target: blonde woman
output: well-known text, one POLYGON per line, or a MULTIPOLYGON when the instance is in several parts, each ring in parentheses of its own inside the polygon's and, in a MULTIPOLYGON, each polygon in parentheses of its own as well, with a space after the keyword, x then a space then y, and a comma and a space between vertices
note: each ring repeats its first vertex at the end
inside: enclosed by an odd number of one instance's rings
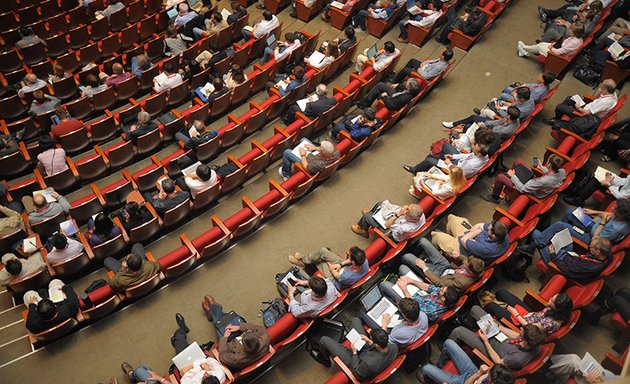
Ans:
POLYGON ((412 195, 417 196, 415 192, 422 190, 423 185, 432 192, 433 196, 443 200, 447 199, 457 194, 466 181, 462 168, 456 165, 451 165, 449 168, 450 173, 447 175, 440 172, 434 173, 430 172, 418 172, 413 180, 414 185, 411 186, 409 191, 412 195), (427 187, 426 182, 431 179, 436 180, 432 187, 427 187))

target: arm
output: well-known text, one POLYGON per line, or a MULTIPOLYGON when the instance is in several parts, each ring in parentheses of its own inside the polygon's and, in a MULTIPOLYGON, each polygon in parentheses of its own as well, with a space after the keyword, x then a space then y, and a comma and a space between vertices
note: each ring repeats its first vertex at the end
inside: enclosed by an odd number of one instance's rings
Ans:
POLYGON ((488 338, 487 337, 484 332, 480 330, 479 335, 483 342, 488 352, 488 354, 491 360, 496 364, 503 364, 503 360, 497 353, 489 342, 488 338))
POLYGON ((64 213, 67 214, 70 210, 71 207, 69 203, 65 197, 60 195, 57 198, 58 203, 60 204, 62 208, 64 213))

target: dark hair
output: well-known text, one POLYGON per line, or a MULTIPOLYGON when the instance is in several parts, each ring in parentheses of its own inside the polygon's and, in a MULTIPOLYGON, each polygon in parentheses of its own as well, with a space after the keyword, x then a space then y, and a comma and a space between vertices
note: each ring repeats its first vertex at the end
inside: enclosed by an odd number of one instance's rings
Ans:
POLYGON ((420 310, 419 307, 419 303, 415 300, 411 298, 403 298, 398 301, 398 308, 402 316, 409 321, 415 322, 418 319, 420 310))
POLYGON ((208 45, 208 49, 212 52, 219 52, 220 48, 218 42, 213 40, 214 41, 210 41, 208 45))
POLYGON ((109 216, 101 212, 95 217, 94 222, 94 232, 100 235, 107 236, 111 236, 112 232, 114 228, 114 223, 109 216))
POLYGON ((376 113, 375 109, 371 107, 366 107, 368 108, 363 109, 362 115, 368 120, 372 121, 373 120, 376 118, 376 113))
POLYGON ((443 6, 443 4, 442 0, 433 0, 432 3, 432 4, 436 10, 441 10, 443 6))
POLYGON ((564 161, 561 157, 554 154, 552 154, 549 158, 548 162, 549 162, 551 169, 555 172, 559 171, 563 165, 564 161))
POLYGON ((301 80, 304 77, 305 73, 304 67, 297 65, 299 66, 295 66, 292 72, 294 76, 295 76, 297 80, 301 80))
POLYGON ((162 188, 165 193, 170 194, 174 192, 175 190, 175 183, 170 179, 166 179, 161 182, 161 184, 162 188))
POLYGON ((599 236, 592 239, 593 245, 594 248, 601 253, 601 256, 603 256, 603 259, 607 259, 610 256, 612 248, 612 244, 610 240, 608 238, 600 237, 599 236))
MULTIPOLYGON (((480 144, 482 145, 479 145, 479 151, 480 155, 484 156, 489 154, 490 150, 489 146, 484 144, 480 144)), ((492 133, 494 133, 493 131, 492 133)))
POLYGON ((482 274, 485 268, 485 264, 482 260, 478 258, 473 256, 469 256, 468 259, 468 267, 470 271, 477 275, 482 274))
POLYGON ((316 276, 311 276, 308 280, 308 285, 312 290, 314 292, 316 296, 320 297, 324 297, 327 291, 327 286, 326 282, 323 278, 316 276))
POLYGON ((263 18, 268 21, 271 21, 273 17, 273 15, 269 10, 265 10, 263 13, 263 18))
POLYGON ((18 275, 22 270, 22 266, 21 262, 17 259, 11 259, 5 264, 5 268, 9 274, 14 275, 18 275))
POLYGON ((527 87, 521 86, 516 89, 517 97, 520 99, 529 100, 530 96, 530 89, 527 87))
POLYGON ((542 74, 543 81, 545 85, 549 85, 555 80, 555 76, 553 73, 546 71, 542 74))
POLYGON ((387 332, 384 330, 379 328, 377 329, 373 329, 370 333, 370 338, 373 342, 375 344, 382 348, 386 348, 388 344, 389 340, 387 332))
POLYGON ((452 286, 447 286, 445 292, 444 291, 444 296, 445 306, 450 307, 456 304, 459 299, 459 294, 456 289, 452 286))
POLYGON ((584 36, 585 32, 584 28, 582 25, 578 25, 575 24, 571 25, 570 29, 573 33, 574 36, 578 38, 582 38, 584 36))
POLYGON ((173 37, 177 36, 178 32, 177 31, 177 26, 176 26, 173 24, 172 24, 167 27, 166 34, 169 37, 173 37))
POLYGON ((38 90, 33 91, 32 95, 34 100, 39 103, 42 103, 46 101, 45 93, 40 89, 36 89, 38 90))
POLYGON ((201 384, 220 384, 220 382, 218 378, 216 376, 212 375, 207 375, 209 376, 206 376, 202 379, 201 384))
POLYGON ((287 32, 285 35, 285 39, 287 42, 291 42, 291 43, 295 40, 294 33, 290 32, 287 32))
POLYGON ((246 354, 251 355, 257 352, 260 347, 260 341, 258 337, 254 333, 250 332, 247 332, 243 334, 241 341, 244 350, 246 354))
POLYGON ((55 114, 60 120, 64 120, 69 118, 69 115, 67 111, 62 107, 58 107, 55 111, 55 114))
POLYGON ((52 138, 47 135, 43 135, 38 137, 38 145, 41 150, 44 151, 51 149, 54 147, 54 143, 52 138))
POLYGON ((616 89, 615 86, 613 86, 607 83, 601 82, 603 83, 601 83, 604 89, 607 93, 611 93, 612 94, 615 90, 616 89))
POLYGON ((237 64, 233 64, 230 69, 231 74, 232 78, 237 84, 242 84, 245 80, 245 78, 243 70, 240 65, 237 64))
POLYGON ((508 228, 506 224, 501 221, 495 221, 490 225, 492 226, 491 231, 491 233, 495 236, 496 240, 501 241, 506 237, 508 232, 508 228))
POLYGON ((507 109, 507 114, 512 121, 513 121, 519 118, 520 116, 520 111, 517 107, 513 106, 509 106, 507 109))
POLYGON ((532 324, 528 324, 523 327, 523 338, 527 343, 530 347, 534 348, 540 346, 544 341, 546 337, 545 331, 536 325, 532 324))
POLYGON ((352 39, 355 35, 355 31, 353 27, 351 26, 349 26, 345 28, 344 31, 345 36, 349 39, 352 39))
POLYGON ((573 309, 573 303, 571 298, 567 294, 563 293, 559 293, 555 296, 555 300, 553 302, 555 308, 550 311, 550 317, 562 323, 566 323, 569 319, 571 313, 573 309))
POLYGON ((49 320, 53 318, 56 312, 56 310, 55 305, 51 299, 45 298, 40 301, 37 305, 37 311, 40 316, 45 320, 49 320))
POLYGON ((169 62, 167 62, 163 64, 162 68, 164 72, 172 73, 174 69, 173 65, 169 62))
POLYGON ((514 384, 514 376, 511 370, 502 364, 496 364, 491 367, 488 373, 491 384, 514 384))
POLYGON ((30 27, 24 27, 20 29, 20 34, 24 37, 34 34, 34 32, 32 28, 30 27))
POLYGON ((415 96, 416 95, 421 91, 422 87, 420 83, 417 79, 413 78, 408 78, 410 79, 407 79, 405 84, 405 88, 408 89, 411 94, 415 96))
POLYGON ((394 53, 395 51, 395 46, 393 42, 389 41, 388 41, 384 43, 384 50, 389 53, 394 53))
POLYGON ((449 47, 445 48, 442 54, 444 60, 448 62, 449 61, 453 58, 454 54, 453 50, 449 47))
POLYGON ((334 41, 330 41, 326 49, 329 55, 335 58, 336 58, 340 55, 339 44, 334 41))
POLYGON ((213 11, 212 14, 212 19, 213 19, 218 22, 222 21, 223 19, 223 18, 222 14, 216 11, 213 11))
POLYGON ((142 216, 140 205, 136 202, 131 202, 126 204, 124 208, 125 212, 129 215, 129 221, 134 221, 140 219, 142 216))
POLYGON ((67 242, 67 237, 63 234, 59 233, 55 233, 51 238, 50 241, 54 248, 59 249, 63 249, 67 246, 68 240, 67 242))
POLYGON ((202 164, 197 167, 195 172, 198 177, 202 180, 204 181, 208 181, 210 179, 211 175, 211 169, 206 164, 202 164))
POLYGON ((92 87, 97 87, 100 85, 101 85, 99 80, 98 77, 93 74, 87 74, 85 78, 85 80, 86 84, 92 87))
POLYGON ((214 92, 217 92, 223 90, 224 86, 223 80, 221 78, 217 77, 216 76, 213 80, 213 84, 215 89, 214 92))
POLYGON ((624 222, 630 222, 630 198, 625 198, 623 199, 617 200, 616 207, 615 205, 614 212, 614 216, 624 222))
POLYGON ((142 263, 142 258, 135 254, 130 254, 127 259, 127 265, 129 269, 130 270, 134 272, 138 271, 141 269, 142 263))
POLYGON ((365 262, 366 261, 366 257, 365 253, 361 248, 354 246, 350 248, 349 252, 349 256, 353 263, 356 265, 362 266, 365 262))

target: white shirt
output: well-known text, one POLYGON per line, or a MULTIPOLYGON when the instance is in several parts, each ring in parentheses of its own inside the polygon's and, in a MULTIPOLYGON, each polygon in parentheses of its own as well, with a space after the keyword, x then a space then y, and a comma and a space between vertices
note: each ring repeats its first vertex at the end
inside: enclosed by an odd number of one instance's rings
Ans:
POLYGON ((212 186, 217 183, 217 175, 215 171, 211 169, 211 175, 209 181, 204 181, 200 179, 194 179, 190 177, 185 177, 185 182, 191 192, 192 198, 194 199, 198 193, 206 189, 207 188, 212 186))
POLYGON ((253 29, 253 36, 256 38, 260 38, 266 36, 274 29, 279 25, 279 21, 277 17, 273 15, 270 21, 264 19, 255 25, 253 29))
POLYGON ((479 171, 488 161, 488 155, 481 156, 477 156, 473 153, 468 154, 456 154, 452 155, 452 159, 458 160, 457 165, 462 168, 466 179, 469 179, 479 172, 479 171))
POLYGON ((418 21, 414 20, 409 20, 408 23, 419 27, 427 28, 432 26, 442 14, 442 10, 436 11, 425 10, 423 13, 424 15, 422 19, 418 21))
POLYGON ((82 243, 71 238, 67 238, 67 246, 60 250, 53 248, 54 249, 45 256, 50 265, 57 264, 69 259, 83 252, 84 248, 82 243))
POLYGON ((396 47, 395 50, 393 54, 384 53, 377 55, 374 59, 373 69, 378 72, 379 72, 386 68, 396 57, 400 55, 400 50, 396 47))
POLYGON ((608 188, 610 192, 617 200, 626 198, 630 197, 630 178, 628 177, 622 178, 616 175, 613 175, 613 179, 610 186, 608 188))
POLYGON ((616 105, 617 101, 617 96, 615 92, 611 95, 603 95, 584 106, 584 109, 589 110, 593 114, 595 114, 602 118, 616 105))
POLYGON ((177 73, 169 76, 168 76, 167 80, 163 82, 164 83, 158 85, 157 83, 154 84, 154 88, 155 92, 159 93, 160 92, 169 90, 183 83, 183 79, 181 75, 177 73))
POLYGON ((274 57, 276 61, 277 61, 281 60, 289 55, 296 49, 300 46, 300 40, 296 39, 293 42, 285 46, 285 49, 281 52, 279 52, 279 48, 276 48, 274 53, 274 57))
POLYGON ((219 362, 215 359, 211 357, 206 357, 208 358, 202 360, 198 360, 193 363, 193 367, 189 370, 181 377, 180 384, 199 384, 202 382, 203 378, 209 375, 213 375, 218 379, 220 383, 224 383, 226 381, 226 377, 225 373, 221 367, 219 362), (210 367, 210 371, 207 371, 201 368, 201 364, 208 364, 210 367))
POLYGON ((397 242, 405 241, 414 233, 422 227, 425 223, 425 217, 424 212, 418 221, 411 221, 407 220, 406 216, 399 217, 392 224, 389 229, 391 230, 392 238, 397 242))

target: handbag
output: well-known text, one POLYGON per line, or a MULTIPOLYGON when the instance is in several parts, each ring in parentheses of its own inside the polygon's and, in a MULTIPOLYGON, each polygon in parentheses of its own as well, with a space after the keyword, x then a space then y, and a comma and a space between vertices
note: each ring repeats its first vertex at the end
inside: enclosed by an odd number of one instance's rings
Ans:
POLYGON ((270 301, 264 301, 263 304, 267 306, 261 309, 261 314, 265 327, 267 328, 274 324, 275 322, 287 313, 287 306, 285 302, 280 298, 276 298, 270 301))
POLYGON ((574 77, 583 83, 590 87, 595 87, 599 82, 600 74, 587 65, 580 65, 576 67, 573 73, 573 77, 574 77))
POLYGON ((431 150, 431 154, 434 156, 438 157, 441 155, 442 151, 444 145, 449 142, 449 139, 445 138, 443 138, 431 144, 430 148, 431 150))

